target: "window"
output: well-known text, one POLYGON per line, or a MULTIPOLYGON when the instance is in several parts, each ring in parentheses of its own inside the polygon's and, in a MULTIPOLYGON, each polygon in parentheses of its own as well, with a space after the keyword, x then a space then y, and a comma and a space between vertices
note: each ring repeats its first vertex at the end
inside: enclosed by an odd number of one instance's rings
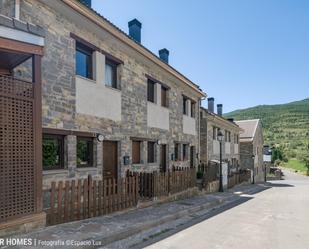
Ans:
POLYGON ((117 64, 107 59, 106 58, 105 69, 105 84, 108 86, 115 88, 117 88, 117 64))
POLYGON ((167 97, 168 89, 166 87, 162 86, 161 87, 161 106, 166 107, 168 107, 168 101, 167 97))
POLYGON ((92 56, 93 50, 82 44, 83 43, 76 42, 76 74, 86 78, 88 78, 92 79, 92 56))
POLYGON ((141 162, 141 156, 140 158, 141 150, 141 142, 139 141, 132 141, 132 163, 135 164, 140 164, 141 162))
POLYGON ((77 167, 92 167, 93 165, 93 139, 91 138, 78 137, 77 140, 77 167))
POLYGON ((231 142, 231 132, 227 131, 225 131, 225 142, 231 142))
POLYGON ((42 149, 43 163, 42 161, 43 166, 43 170, 62 169, 64 168, 64 155, 63 150, 64 144, 64 140, 63 136, 53 135, 43 134, 42 149))
POLYGON ((191 117, 193 117, 194 119, 195 115, 195 109, 196 103, 195 102, 191 102, 191 117))
MULTIPOLYGON (((221 130, 220 128, 216 128, 216 140, 220 141, 219 140, 218 135, 219 132, 223 132, 221 130)), ((223 134, 224 133, 222 133, 222 134, 223 134)))
POLYGON ((154 89, 155 83, 149 79, 148 78, 147 87, 147 100, 154 103, 155 102, 155 98, 154 89))
POLYGON ((213 140, 217 140, 217 128, 215 127, 213 127, 213 140))
POLYGON ((188 145, 187 144, 183 144, 183 160, 187 160, 188 158, 188 145))
POLYGON ((183 97, 183 114, 186 115, 187 115, 187 99, 184 95, 183 97))
POLYGON ((155 142, 148 142, 148 163, 154 163, 156 161, 155 158, 155 142))
POLYGON ((180 160, 179 149, 179 144, 177 143, 175 143, 174 151, 175 161, 176 161, 180 160))

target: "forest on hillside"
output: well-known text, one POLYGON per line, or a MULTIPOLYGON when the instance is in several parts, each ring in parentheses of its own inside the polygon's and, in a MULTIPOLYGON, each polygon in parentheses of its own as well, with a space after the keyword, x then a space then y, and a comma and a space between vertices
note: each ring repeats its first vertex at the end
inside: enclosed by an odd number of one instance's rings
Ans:
POLYGON ((235 111, 225 114, 225 117, 230 118, 234 118, 235 120, 256 119, 261 119, 262 122, 265 144, 278 147, 284 152, 284 156, 288 159, 294 158, 302 160, 308 151, 309 137, 309 98, 304 100, 280 105, 262 105, 246 109, 235 111))

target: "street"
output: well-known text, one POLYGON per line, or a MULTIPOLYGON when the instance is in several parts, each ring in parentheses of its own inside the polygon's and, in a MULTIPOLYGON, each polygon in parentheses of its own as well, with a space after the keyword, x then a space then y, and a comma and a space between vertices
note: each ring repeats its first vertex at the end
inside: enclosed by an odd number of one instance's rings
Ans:
POLYGON ((271 249, 304 249, 309 248, 309 177, 302 176, 284 170, 285 180, 278 181, 274 181, 270 183, 271 188, 258 193, 251 195, 252 199, 244 203, 201 222, 177 233, 148 247, 149 248, 192 248, 217 248, 258 249, 262 248, 271 249))

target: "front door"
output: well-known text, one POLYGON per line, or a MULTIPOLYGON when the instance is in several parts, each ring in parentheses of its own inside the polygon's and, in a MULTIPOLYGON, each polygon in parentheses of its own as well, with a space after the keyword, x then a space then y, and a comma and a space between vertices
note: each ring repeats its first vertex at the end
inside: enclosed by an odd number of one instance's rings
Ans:
POLYGON ((118 167, 118 143, 114 141, 104 141, 103 144, 103 178, 106 179, 110 179, 112 178, 117 179, 118 173, 117 175, 118 167))
POLYGON ((160 161, 160 171, 162 172, 166 172, 166 167, 167 169, 166 164, 166 145, 161 145, 160 150, 160 156, 161 154, 160 158, 161 156, 160 161))
POLYGON ((194 146, 191 146, 190 149, 190 167, 193 168, 194 166, 194 146))

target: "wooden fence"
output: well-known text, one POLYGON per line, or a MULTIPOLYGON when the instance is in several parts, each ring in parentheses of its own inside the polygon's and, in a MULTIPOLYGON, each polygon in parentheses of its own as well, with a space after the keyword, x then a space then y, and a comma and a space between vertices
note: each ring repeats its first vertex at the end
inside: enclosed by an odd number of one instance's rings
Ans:
POLYGON ((250 170, 242 170, 242 171, 231 174, 233 175, 228 176, 228 188, 231 188, 238 184, 249 181, 251 178, 251 174, 250 170))
POLYGON ((150 173, 143 173, 145 172, 138 173, 128 172, 128 175, 133 176, 131 175, 138 176, 139 182, 139 190, 140 198, 145 199, 150 199, 155 197, 166 196, 170 194, 174 194, 185 190, 191 188, 195 187, 196 183, 196 171, 194 167, 190 169, 184 169, 176 171, 167 172, 161 173, 154 172, 150 173))
POLYGON ((131 176, 115 181, 114 179, 104 180, 93 180, 89 177, 83 180, 59 181, 58 183, 52 182, 51 189, 47 191, 49 198, 49 207, 45 210, 47 213, 47 224, 50 225, 89 218, 106 214, 136 206, 138 201, 138 180, 137 176, 131 176))

